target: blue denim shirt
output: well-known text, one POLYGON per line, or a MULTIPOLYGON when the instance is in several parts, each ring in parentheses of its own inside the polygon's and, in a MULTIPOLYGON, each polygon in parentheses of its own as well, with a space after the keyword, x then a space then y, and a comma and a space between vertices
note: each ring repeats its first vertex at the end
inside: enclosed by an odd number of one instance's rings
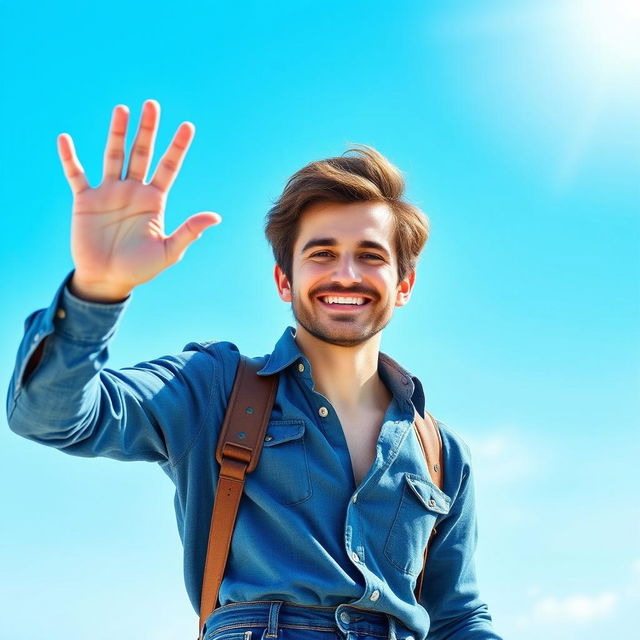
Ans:
MULTIPOLYGON (((476 522, 469 450, 460 437, 444 423, 438 422, 443 440, 445 491, 433 485, 413 425, 414 407, 423 414, 425 399, 420 381, 387 356, 380 353, 379 374, 394 397, 381 424, 374 463, 361 483, 356 487, 347 443, 339 420, 328 399, 314 390, 311 366, 296 344, 292 328, 287 328, 271 354, 260 359, 262 376, 280 372, 280 383, 258 469, 247 477, 220 597, 220 604, 256 600, 281 600, 308 605, 335 606, 345 603, 396 616, 421 639, 438 640, 499 640, 484 602, 479 597, 474 566, 476 522), (422 567, 423 550, 435 525, 438 529, 432 540, 421 601, 416 603, 414 588, 422 567)), ((105 368, 109 344, 129 300, 115 304, 92 303, 75 298, 66 287, 67 277, 49 307, 29 315, 9 389, 7 410, 10 428, 20 435, 73 455, 157 462, 176 486, 174 506, 184 551, 184 576, 189 598, 198 613, 211 512, 219 469, 215 457, 216 443, 239 359, 237 347, 229 342, 188 343, 182 352, 119 370, 105 368), (34 371, 25 376, 26 363, 44 339, 42 356, 34 371)))

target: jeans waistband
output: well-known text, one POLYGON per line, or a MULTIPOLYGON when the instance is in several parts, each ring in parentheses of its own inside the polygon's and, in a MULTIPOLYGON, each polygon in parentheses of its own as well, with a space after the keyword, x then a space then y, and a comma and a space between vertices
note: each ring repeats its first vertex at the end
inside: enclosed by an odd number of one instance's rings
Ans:
POLYGON ((314 629, 320 631, 335 632, 337 628, 346 636, 347 632, 366 634, 384 640, 413 640, 413 632, 406 627, 396 618, 388 614, 375 612, 346 604, 330 607, 306 605, 282 601, 253 601, 234 603, 222 606, 215 610, 207 620, 205 638, 213 631, 217 632, 228 629, 253 626, 263 626, 267 628, 263 637, 277 639, 279 627, 314 629))

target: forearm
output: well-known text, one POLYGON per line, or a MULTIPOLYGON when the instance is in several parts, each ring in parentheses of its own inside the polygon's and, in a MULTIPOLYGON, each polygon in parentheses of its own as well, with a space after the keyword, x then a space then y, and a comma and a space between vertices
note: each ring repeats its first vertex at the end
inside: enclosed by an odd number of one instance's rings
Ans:
POLYGON ((31 315, 27 321, 23 338, 19 348, 16 364, 10 384, 7 402, 7 411, 10 428, 20 435, 55 446, 63 447, 65 443, 78 438, 81 425, 87 427, 99 401, 98 376, 107 359, 107 345, 114 333, 119 319, 127 304, 98 304, 80 300, 65 290, 68 277, 56 294, 52 305, 31 315))
POLYGON ((174 464, 183 457, 209 413, 211 395, 221 379, 220 367, 214 355, 215 349, 208 349, 198 343, 191 343, 179 354, 166 356, 117 370, 104 368, 108 354, 108 345, 115 332, 118 321, 127 304, 99 304, 76 299, 61 287, 50 308, 33 313, 28 319, 9 390, 7 409, 9 425, 13 431, 27 438, 59 449, 70 454, 88 457, 102 456, 125 461, 140 460, 174 464), (28 375, 27 363, 45 339, 41 359, 28 375))

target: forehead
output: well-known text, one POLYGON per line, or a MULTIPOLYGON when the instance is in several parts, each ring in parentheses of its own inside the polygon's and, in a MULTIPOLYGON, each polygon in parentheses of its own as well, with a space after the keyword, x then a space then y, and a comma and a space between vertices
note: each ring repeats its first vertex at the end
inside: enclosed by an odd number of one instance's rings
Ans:
POLYGON ((294 253, 298 253, 307 242, 315 238, 330 238, 341 244, 351 244, 367 240, 374 241, 384 245, 391 254, 393 242, 393 216, 388 206, 384 203, 370 202, 338 203, 323 202, 310 205, 303 213, 299 222, 298 232, 294 248, 294 253))

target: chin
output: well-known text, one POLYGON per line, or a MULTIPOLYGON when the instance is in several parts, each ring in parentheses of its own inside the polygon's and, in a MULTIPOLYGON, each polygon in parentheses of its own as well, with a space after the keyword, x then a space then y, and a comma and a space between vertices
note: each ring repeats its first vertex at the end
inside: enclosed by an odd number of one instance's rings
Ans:
POLYGON ((359 328, 355 327, 350 330, 342 330, 325 327, 315 323, 309 323, 296 317, 299 324, 311 335, 317 339, 326 343, 338 346, 347 347, 354 347, 366 342, 376 335, 384 327, 376 328, 359 328))
POLYGON ((367 342, 387 326, 391 318, 391 314, 377 314, 375 318, 368 318, 369 321, 360 326, 355 318, 347 317, 333 319, 329 321, 321 315, 316 314, 294 301, 292 309, 296 322, 312 336, 325 343, 344 347, 355 347, 367 342))

